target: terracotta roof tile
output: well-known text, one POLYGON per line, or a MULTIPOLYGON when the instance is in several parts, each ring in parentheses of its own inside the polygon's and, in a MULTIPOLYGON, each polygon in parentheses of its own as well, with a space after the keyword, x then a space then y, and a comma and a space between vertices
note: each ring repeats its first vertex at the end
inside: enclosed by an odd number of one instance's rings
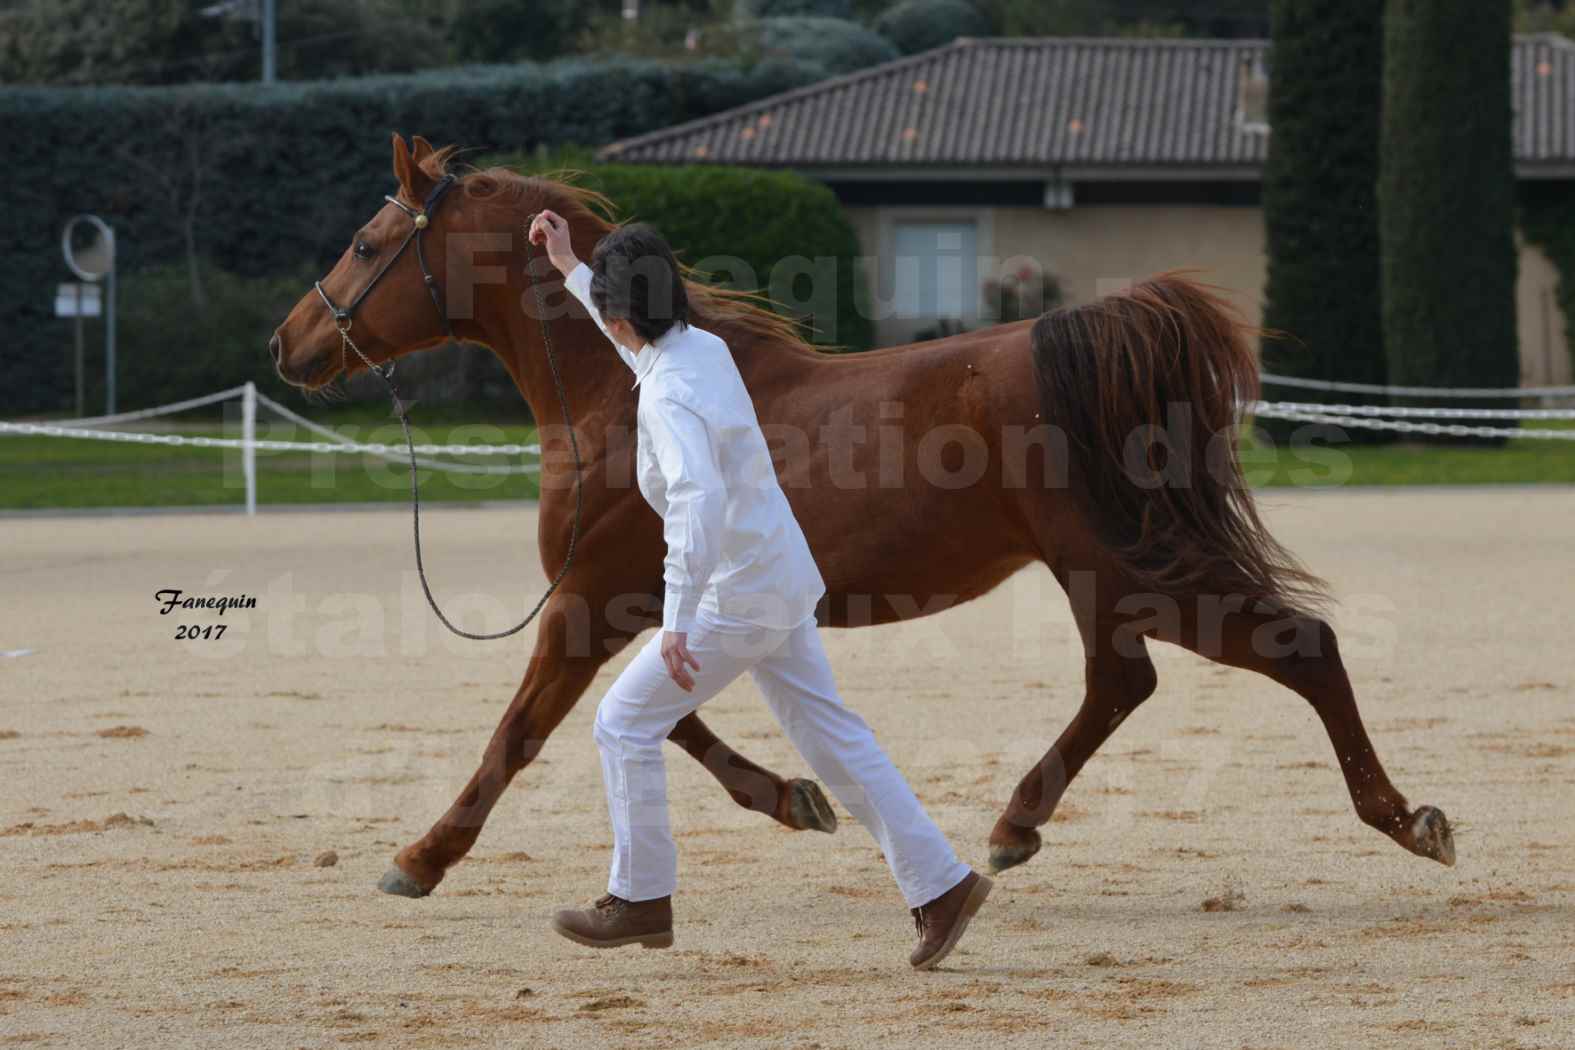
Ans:
MULTIPOLYGON (((1241 77, 1256 63, 1268 63, 1268 43, 1260 40, 1041 39, 961 39, 948 46, 824 81, 681 125, 614 143, 601 151, 604 158, 635 163, 707 163, 806 168, 904 165, 1043 168, 1063 165, 1258 169, 1264 160, 1268 136, 1240 122, 1241 77)), ((1513 58, 1516 157, 1522 166, 1575 164, 1575 42, 1553 34, 1517 37, 1513 58)))

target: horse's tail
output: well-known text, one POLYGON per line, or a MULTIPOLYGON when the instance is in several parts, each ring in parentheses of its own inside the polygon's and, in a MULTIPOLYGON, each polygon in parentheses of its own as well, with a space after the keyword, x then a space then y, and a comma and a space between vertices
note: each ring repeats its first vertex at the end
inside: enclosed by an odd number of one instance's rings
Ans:
POLYGON ((1240 406, 1258 397, 1258 370, 1248 339, 1253 331, 1225 301, 1197 282, 1168 273, 1092 303, 1051 312, 1038 319, 1030 334, 1046 421, 1063 428, 1068 442, 1071 487, 1100 537, 1138 589, 1171 596, 1211 593, 1232 594, 1288 611, 1311 611, 1327 600, 1323 582, 1306 571, 1265 528, 1243 476, 1234 438, 1240 406))

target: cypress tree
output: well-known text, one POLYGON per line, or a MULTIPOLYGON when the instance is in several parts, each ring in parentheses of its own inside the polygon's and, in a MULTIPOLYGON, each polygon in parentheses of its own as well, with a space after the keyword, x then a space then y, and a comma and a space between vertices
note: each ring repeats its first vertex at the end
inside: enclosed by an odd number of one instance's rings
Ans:
POLYGON ((1383 265, 1384 331, 1392 382, 1403 385, 1455 387, 1515 387, 1519 376, 1515 292, 1517 258, 1514 237, 1515 180, 1512 145, 1510 0, 1388 0, 1385 28, 1386 67, 1379 190, 1383 265))
MULTIPOLYGON (((1262 345, 1265 371, 1314 379, 1381 384, 1387 381, 1383 342, 1377 189, 1383 57, 1383 6, 1375 0, 1273 0, 1272 47, 1268 103, 1271 132, 1263 185, 1268 261, 1264 326, 1273 333, 1262 345)), ((1384 403, 1382 398, 1268 386, 1264 396, 1272 400, 1384 403)), ((1352 440, 1388 440, 1393 436, 1379 431, 1350 428, 1345 431, 1352 440)), ((1282 438, 1302 425, 1262 421, 1273 433, 1282 438)))

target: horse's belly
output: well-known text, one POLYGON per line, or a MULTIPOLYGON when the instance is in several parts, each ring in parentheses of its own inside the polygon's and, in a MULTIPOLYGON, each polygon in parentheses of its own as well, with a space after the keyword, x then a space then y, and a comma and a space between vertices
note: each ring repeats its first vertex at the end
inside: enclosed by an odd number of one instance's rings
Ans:
POLYGON ((822 616, 823 622, 837 626, 861 626, 916 618, 942 612, 988 592, 1022 567, 1036 560, 1035 553, 1016 541, 998 521, 992 529, 981 524, 937 523, 933 529, 922 516, 881 527, 879 520, 865 519, 863 527, 831 535, 828 529, 808 536, 829 594, 822 616))

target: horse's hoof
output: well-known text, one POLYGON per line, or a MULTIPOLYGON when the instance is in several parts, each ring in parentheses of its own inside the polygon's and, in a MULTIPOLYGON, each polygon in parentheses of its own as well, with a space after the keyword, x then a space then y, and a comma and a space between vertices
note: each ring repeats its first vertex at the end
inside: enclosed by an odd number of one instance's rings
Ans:
POLYGON ((789 813, 792 827, 801 830, 815 830, 832 834, 837 828, 837 818, 820 786, 812 780, 797 778, 789 781, 789 813))
POLYGON ((1432 806, 1422 806, 1416 810, 1411 823, 1412 851, 1417 854, 1437 861, 1452 868, 1456 861, 1456 851, 1451 828, 1448 819, 1442 811, 1432 806))
POLYGON ((1016 828, 1012 831, 1017 840, 1006 843, 991 843, 989 864, 993 875, 1021 864, 1032 858, 1041 849, 1042 839, 1037 830, 1032 828, 1016 828))
POLYGON ((417 899, 427 896, 431 890, 424 888, 397 866, 392 866, 380 879, 378 889, 383 893, 417 899))

